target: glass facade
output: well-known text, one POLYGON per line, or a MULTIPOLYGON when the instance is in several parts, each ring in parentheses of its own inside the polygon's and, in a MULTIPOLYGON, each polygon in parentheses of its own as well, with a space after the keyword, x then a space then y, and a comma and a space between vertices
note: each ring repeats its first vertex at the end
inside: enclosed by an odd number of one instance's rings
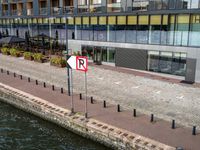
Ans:
MULTIPOLYGON (((200 47, 200 43, 198 39, 200 32, 200 14, 187 14, 175 15, 150 15, 128 16, 113 16, 105 17, 107 16, 95 17, 76 17, 68 21, 68 38, 70 39, 92 41, 114 42, 123 43, 143 44, 166 45, 200 47)), ((48 35, 50 34, 55 37, 53 28, 56 29, 60 36, 58 37, 60 41, 65 40, 65 36, 62 34, 65 34, 65 23, 58 18, 48 22, 48 18, 40 19, 42 18, 37 19, 35 18, 30 21, 24 21, 28 19, 19 19, 22 21, 13 22, 12 24, 8 23, 9 19, 0 20, 0 29, 2 33, 6 33, 13 34, 18 31, 19 36, 23 38, 26 31, 30 31, 31 36, 34 36, 42 32, 48 35), (51 25, 51 31, 49 30, 51 25)))

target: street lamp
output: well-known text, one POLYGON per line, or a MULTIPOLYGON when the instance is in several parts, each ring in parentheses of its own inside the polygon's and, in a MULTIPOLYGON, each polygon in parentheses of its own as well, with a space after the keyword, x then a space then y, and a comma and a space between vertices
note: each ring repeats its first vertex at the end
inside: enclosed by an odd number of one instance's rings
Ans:
MULTIPOLYGON (((71 111, 73 114, 74 110, 73 95, 73 84, 72 81, 73 83, 72 78, 72 74, 73 76, 72 72, 73 72, 71 68, 71 84, 70 81, 70 70, 67 66, 67 75, 68 89, 68 95, 71 96, 72 96, 71 103, 71 111), (72 87, 72 91, 71 91, 70 87, 70 83, 72 87), (70 93, 72 92, 72 94, 70 93)), ((68 19, 70 19, 73 17, 66 17, 62 18, 65 20, 65 25, 66 37, 66 41, 65 39, 66 43, 65 41, 66 47, 66 60, 67 60, 69 56, 68 41, 68 19)))

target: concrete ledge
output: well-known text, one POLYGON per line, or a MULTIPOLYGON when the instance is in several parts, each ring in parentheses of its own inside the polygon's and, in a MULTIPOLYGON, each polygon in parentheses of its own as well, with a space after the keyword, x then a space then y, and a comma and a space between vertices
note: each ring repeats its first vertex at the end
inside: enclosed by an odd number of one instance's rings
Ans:
POLYGON ((88 138, 105 145, 112 148, 122 150, 140 150, 138 149, 147 150, 175 150, 175 148, 169 146, 150 139, 144 137, 134 133, 109 125, 94 119, 86 119, 81 115, 77 113, 72 115, 69 110, 63 108, 48 102, 42 99, 29 94, 11 87, 0 83, 0 99, 5 102, 25 111, 35 115, 49 121, 61 126, 71 131, 84 137, 88 138))

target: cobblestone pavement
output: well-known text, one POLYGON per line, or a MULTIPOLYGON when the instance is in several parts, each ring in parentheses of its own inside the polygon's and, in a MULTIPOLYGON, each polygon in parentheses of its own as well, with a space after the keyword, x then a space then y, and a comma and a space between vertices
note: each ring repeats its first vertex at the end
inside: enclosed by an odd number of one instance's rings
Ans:
MULTIPOLYGON (((125 108, 130 109, 135 108, 141 112, 147 114, 154 113, 158 117, 167 120, 175 119, 180 124, 191 127, 193 125, 200 127, 200 89, 190 86, 180 84, 176 84, 155 80, 124 73, 120 73, 115 71, 107 70, 96 67, 90 66, 89 69, 87 79, 88 77, 88 95, 95 97, 95 99, 108 101, 114 104, 121 104, 125 108)), ((50 84, 53 84, 60 87, 67 87, 67 82, 66 69, 62 69, 50 66, 49 63, 42 64, 25 60, 21 58, 14 58, 9 56, 5 56, 0 54, 0 68, 4 68, 29 77, 43 81, 45 81, 50 84)), ((75 92, 79 93, 84 92, 84 72, 73 71, 74 86, 75 92)))

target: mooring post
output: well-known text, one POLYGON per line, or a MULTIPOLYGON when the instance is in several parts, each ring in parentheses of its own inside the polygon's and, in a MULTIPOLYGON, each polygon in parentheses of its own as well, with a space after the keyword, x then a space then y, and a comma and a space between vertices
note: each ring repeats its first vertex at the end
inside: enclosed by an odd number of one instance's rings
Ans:
POLYGON ((30 82, 30 77, 28 77, 28 82, 30 82))
POLYGON ((82 93, 80 93, 80 100, 82 100, 82 93))
POLYGON ((63 94, 63 88, 61 88, 61 94, 63 94))
POLYGON ((192 135, 196 135, 196 126, 193 126, 192 135))
POLYGON ((103 107, 106 108, 106 101, 104 99, 103 103, 103 107))
POLYGON ((172 120, 172 129, 175 129, 175 120, 172 120))
POLYGON ((22 76, 21 74, 20 77, 21 81, 23 77, 22 76))
POLYGON ((3 73, 3 69, 1 67, 1 73, 3 73))
POLYGON ((52 90, 54 91, 55 90, 55 86, 53 84, 52 86, 52 90))
POLYGON ((133 116, 136 117, 136 109, 133 109, 133 116))
POLYGON ((93 104, 93 97, 91 97, 91 104, 93 104))
POLYGON ((36 85, 38 85, 38 80, 36 80, 36 85))
POLYGON ((120 105, 118 103, 117 108, 117 112, 120 112, 120 105))
POLYGON ((154 122, 154 114, 151 114, 151 117, 150 122, 154 122))
POLYGON ((16 73, 12 74, 15 76, 13 77, 16 77, 16 73))
POLYGON ((9 71, 7 71, 7 75, 9 75, 9 71))
POLYGON ((43 86, 45 89, 46 87, 46 83, 44 81, 43 86))

